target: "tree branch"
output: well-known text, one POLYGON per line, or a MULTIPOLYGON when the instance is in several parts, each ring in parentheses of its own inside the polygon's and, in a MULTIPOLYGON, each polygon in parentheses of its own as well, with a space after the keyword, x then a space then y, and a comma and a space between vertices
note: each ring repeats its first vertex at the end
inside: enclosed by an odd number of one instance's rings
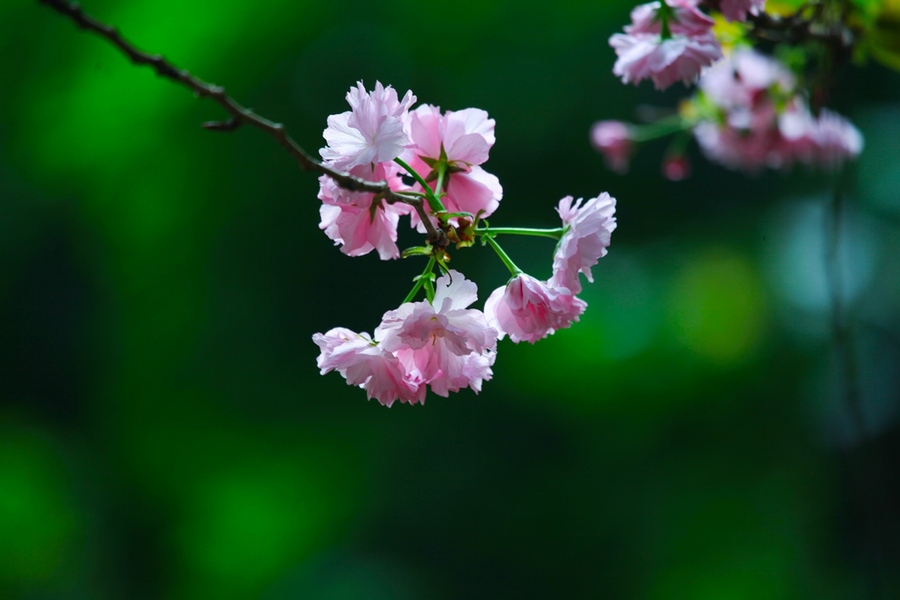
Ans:
POLYGON ((188 88, 199 97, 212 99, 230 114, 229 120, 202 123, 202 128, 218 131, 233 131, 245 123, 265 132, 290 153, 303 170, 321 173, 331 178, 341 187, 349 191, 381 194, 389 204, 399 202, 413 205, 418 211, 428 233, 429 242, 438 247, 445 247, 449 243, 444 232, 435 228, 430 218, 423 214, 421 201, 415 203, 391 190, 386 181, 372 182, 333 169, 316 160, 294 141, 281 123, 272 122, 244 107, 226 93, 224 88, 204 81, 167 61, 160 54, 149 54, 137 48, 122 36, 118 29, 97 20, 84 12, 78 3, 64 0, 37 0, 71 19, 78 27, 93 32, 107 40, 119 49, 134 63, 151 67, 158 75, 188 88))

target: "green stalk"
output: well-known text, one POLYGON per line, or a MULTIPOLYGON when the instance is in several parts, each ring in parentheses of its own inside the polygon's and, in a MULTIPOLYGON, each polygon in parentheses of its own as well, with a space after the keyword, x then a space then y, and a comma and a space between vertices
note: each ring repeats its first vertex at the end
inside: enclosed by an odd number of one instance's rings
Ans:
POLYGON ((519 269, 506 253, 493 238, 491 235, 484 235, 484 238, 495 251, 501 260, 511 273, 513 277, 514 277, 525 272, 519 269))
POLYGON ((447 166, 445 162, 442 161, 438 163, 438 175, 434 191, 435 196, 439 199, 442 194, 444 179, 447 166))
POLYGON ((489 228, 476 228, 474 232, 477 235, 489 237, 492 235, 502 234, 523 235, 546 237, 557 240, 561 238, 567 228, 563 227, 548 229, 529 228, 503 227, 495 228, 491 227, 489 228))
POLYGON ((419 173, 404 161, 398 157, 394 159, 394 162, 403 168, 422 186, 425 191, 425 196, 430 208, 433 213, 442 212, 446 210, 438 197, 419 173))
POLYGON ((628 136, 630 140, 637 143, 649 141, 655 139, 690 129, 691 124, 679 116, 667 118, 648 125, 628 125, 628 136))
POLYGON ((660 36, 661 40, 671 39, 672 35, 669 25, 669 18, 671 15, 671 8, 666 4, 666 0, 660 0, 661 5, 658 13, 661 26, 661 31, 660 36))
POLYGON ((430 283, 429 275, 432 273, 436 260, 434 255, 430 256, 426 267, 422 274, 418 277, 412 289, 401 304, 404 304, 413 300, 420 289, 425 285, 426 281, 430 283))

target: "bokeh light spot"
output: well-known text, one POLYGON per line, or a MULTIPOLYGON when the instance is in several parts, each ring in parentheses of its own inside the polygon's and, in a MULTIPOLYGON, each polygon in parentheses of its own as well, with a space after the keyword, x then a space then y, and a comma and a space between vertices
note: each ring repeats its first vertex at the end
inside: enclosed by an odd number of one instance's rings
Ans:
POLYGON ((748 260, 726 249, 708 249, 695 260, 684 265, 672 285, 669 308, 669 324, 677 340, 695 354, 716 363, 725 364, 739 363, 751 355, 759 343, 767 324, 766 310, 759 278, 748 260))

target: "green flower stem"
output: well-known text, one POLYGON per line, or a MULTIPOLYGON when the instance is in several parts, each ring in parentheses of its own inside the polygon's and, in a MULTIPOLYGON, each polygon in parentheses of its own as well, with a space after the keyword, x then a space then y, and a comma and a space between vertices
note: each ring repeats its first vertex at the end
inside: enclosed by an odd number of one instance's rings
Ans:
POLYGON ((394 159, 394 162, 403 168, 422 186, 425 191, 425 196, 431 210, 434 213, 442 212, 446 210, 438 197, 419 173, 404 161, 398 157, 394 159))
POLYGON ((401 304, 411 302, 415 297, 418 292, 426 282, 430 282, 429 276, 432 272, 436 261, 434 255, 430 256, 426 267, 422 274, 417 279, 412 289, 401 304))
POLYGON ((660 7, 658 13, 658 17, 660 22, 661 28, 660 36, 661 40, 671 39, 672 35, 669 25, 669 19, 671 15, 672 9, 667 5, 665 0, 660 0, 660 7))
POLYGON ((527 228, 506 227, 492 228, 476 228, 474 232, 476 235, 485 236, 489 238, 493 235, 505 234, 518 235, 524 235, 544 237, 548 237, 552 239, 559 240, 565 232, 566 227, 562 227, 549 229, 527 228))
POLYGON ((518 275, 524 273, 521 269, 520 270, 505 252, 494 239, 492 235, 484 235, 483 237, 487 242, 495 251, 497 253, 501 260, 511 273, 513 277, 518 275))
POLYGON ((670 118, 664 119, 648 125, 638 125, 628 124, 628 136, 632 141, 640 143, 688 130, 693 125, 679 116, 675 116, 670 118))
POLYGON ((433 304, 435 293, 434 282, 429 278, 425 278, 423 286, 425 290, 427 299, 429 304, 433 304))
POLYGON ((445 162, 442 161, 438 163, 438 175, 434 191, 435 196, 439 199, 441 197, 443 188, 445 174, 447 166, 445 162))

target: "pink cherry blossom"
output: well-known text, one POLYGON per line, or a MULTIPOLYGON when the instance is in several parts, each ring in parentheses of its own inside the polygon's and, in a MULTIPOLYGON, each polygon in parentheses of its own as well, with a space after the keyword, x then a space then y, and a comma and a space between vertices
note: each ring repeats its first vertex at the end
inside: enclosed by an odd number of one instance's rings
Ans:
POLYGON ((708 158, 730 168, 753 172, 765 167, 785 169, 798 162, 832 168, 858 155, 862 147, 862 135, 846 119, 824 109, 818 118, 812 115, 804 97, 798 91, 794 77, 788 69, 775 59, 746 48, 738 48, 726 59, 708 69, 700 79, 701 100, 706 115, 694 126, 694 134, 701 149, 708 158))
POLYGON ((350 111, 327 117, 328 127, 322 134, 328 145, 320 150, 320 154, 327 163, 339 169, 349 170, 357 166, 390 161, 399 156, 410 143, 408 132, 408 109, 417 100, 409 90, 401 101, 391 86, 384 87, 377 81, 373 92, 367 92, 360 80, 355 88, 351 88, 346 97, 351 107, 350 111))
POLYGON ((599 121, 592 126, 591 133, 591 141, 595 149, 603 155, 607 166, 612 170, 619 173, 625 173, 628 169, 633 146, 630 135, 628 125, 619 121, 599 121))
POLYGON ((655 2, 638 6, 631 12, 632 24, 625 27, 625 33, 612 35, 609 42, 618 56, 612 72, 623 79, 624 83, 638 83, 646 78, 652 80, 657 89, 665 89, 680 79, 686 86, 696 80, 703 67, 710 65, 722 57, 721 47, 711 28, 715 22, 697 8, 697 2, 693 0, 666 0, 668 37, 663 38, 661 12, 662 4, 655 2))
POLYGON ((533 343, 551 334, 560 329, 567 328, 578 319, 588 305, 584 301, 572 295, 569 289, 555 287, 548 282, 542 282, 526 274, 519 274, 506 285, 496 289, 485 303, 485 314, 489 324, 500 332, 500 338, 507 334, 514 343, 525 341, 533 343))
POLYGON ((358 386, 366 390, 369 399, 374 398, 384 405, 389 407, 397 400, 412 404, 424 402, 426 390, 425 385, 406 374, 397 358, 384 350, 365 333, 359 334, 345 328, 335 328, 323 334, 318 333, 313 336, 313 340, 320 348, 321 352, 316 361, 322 375, 336 369, 345 379, 348 384, 358 386))
MULTIPOLYGON (((795 93, 796 85, 793 75, 778 61, 747 48, 737 48, 725 59, 705 71, 698 84, 703 97, 718 113, 700 122, 695 126, 694 135, 706 157, 727 167, 753 172, 766 166, 779 167, 790 161, 779 130, 779 107, 788 103, 795 93)), ((806 112, 801 104, 793 101, 789 112, 799 115, 806 112)))
POLYGON ((824 108, 820 113, 813 133, 814 149, 814 161, 819 165, 827 169, 838 169, 847 159, 857 157, 863 149, 863 137, 857 128, 845 118, 824 108))
POLYGON ((559 288, 566 288, 574 294, 580 293, 582 289, 578 274, 583 272, 589 281, 593 281, 591 267, 596 264, 600 258, 606 255, 612 232, 616 229, 615 208, 616 200, 604 192, 597 197, 590 199, 582 205, 582 198, 574 203, 571 195, 561 199, 557 211, 567 229, 558 243, 554 256, 551 284, 559 288))
POLYGON ((732 112, 739 109, 750 110, 753 105, 769 101, 769 92, 775 90, 785 95, 792 95, 796 88, 796 81, 793 75, 781 62, 747 47, 738 47, 725 59, 704 72, 699 82, 699 88, 713 103, 732 112))
POLYGON ((719 8, 724 17, 730 21, 745 21, 748 13, 754 15, 759 14, 765 6, 766 0, 721 0, 719 8))
MULTIPOLYGON (((472 108, 442 114, 438 106, 422 105, 410 113, 410 134, 414 146, 406 151, 404 159, 431 184, 434 180, 432 175, 435 164, 443 158, 448 168, 445 176, 442 202, 448 212, 466 212, 475 215, 480 211, 483 217, 487 217, 497 209, 502 195, 502 188, 497 178, 480 167, 488 158, 489 151, 495 142, 494 129, 495 123, 484 110, 472 108)), ((418 222, 414 215, 413 222, 418 222)))
POLYGON ((386 312, 375 334, 383 348, 397 357, 409 376, 428 384, 435 393, 442 396, 466 387, 479 391, 482 381, 491 377, 498 333, 488 323, 482 311, 466 308, 476 300, 477 286, 457 271, 452 270, 435 281, 435 294, 432 304, 426 301, 405 303, 395 310, 386 312))
MULTIPOLYGON (((323 175, 319 180, 320 186, 318 197, 324 202, 320 208, 320 227, 336 245, 341 245, 341 251, 350 256, 360 256, 377 249, 381 260, 399 258, 399 250, 396 244, 399 216, 409 212, 409 205, 397 204, 391 205, 375 198, 375 194, 366 192, 350 192, 340 187, 329 177, 323 175)), ((360 166, 351 169, 350 173, 364 179, 375 181, 386 180, 392 188, 399 187, 400 181, 394 163, 378 163, 374 167, 360 166)))
MULTIPOLYGON (((714 24, 713 19, 698 9, 698 0, 666 0, 665 4, 669 12, 668 25, 671 34, 692 37, 706 35, 714 24)), ((632 24, 625 27, 625 32, 633 34, 662 34, 661 12, 662 6, 658 1, 636 6, 631 13, 632 24)))

